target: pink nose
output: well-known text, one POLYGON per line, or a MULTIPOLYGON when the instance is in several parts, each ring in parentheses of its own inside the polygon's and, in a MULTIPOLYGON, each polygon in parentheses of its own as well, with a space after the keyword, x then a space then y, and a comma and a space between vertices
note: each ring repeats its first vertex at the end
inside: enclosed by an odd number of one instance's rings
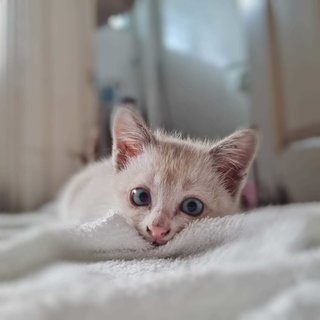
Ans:
POLYGON ((162 240, 164 237, 170 233, 170 229, 165 227, 160 226, 150 225, 151 226, 147 226, 147 232, 150 234, 154 241, 162 240))

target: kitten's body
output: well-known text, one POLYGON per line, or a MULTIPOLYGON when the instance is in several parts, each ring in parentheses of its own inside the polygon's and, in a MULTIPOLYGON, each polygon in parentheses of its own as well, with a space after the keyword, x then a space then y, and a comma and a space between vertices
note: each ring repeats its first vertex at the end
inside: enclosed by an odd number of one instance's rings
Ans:
POLYGON ((160 133, 151 133, 140 118, 129 109, 120 109, 115 119, 113 132, 114 138, 113 158, 89 166, 73 178, 64 190, 61 200, 61 212, 63 217, 80 221, 86 221, 105 216, 111 211, 115 211, 121 214, 126 218, 127 222, 137 228, 138 232, 149 241, 159 244, 164 244, 192 220, 210 216, 215 217, 233 213, 238 210, 239 198, 246 175, 255 152, 257 138, 255 132, 249 129, 240 131, 225 139, 216 143, 185 140, 160 133), (186 214, 183 205, 187 200, 187 210, 196 208, 195 201, 200 202, 201 208, 201 214, 194 216, 193 212, 186 214), (138 198, 139 205, 132 199, 133 193, 143 189, 151 199, 138 198), (140 203, 141 199, 149 202, 140 203))
POLYGON ((60 214, 65 219, 81 222, 86 222, 91 221, 106 215, 113 210, 119 211, 119 206, 116 192, 112 192, 114 185, 114 171, 112 165, 111 159, 100 162, 94 163, 89 165, 79 173, 72 178, 62 192, 60 200, 60 214))

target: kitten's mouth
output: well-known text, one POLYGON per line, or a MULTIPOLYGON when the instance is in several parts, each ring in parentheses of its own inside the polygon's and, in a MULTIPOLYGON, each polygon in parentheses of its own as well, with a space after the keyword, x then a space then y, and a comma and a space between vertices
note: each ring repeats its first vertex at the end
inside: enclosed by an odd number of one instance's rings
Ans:
POLYGON ((152 244, 153 246, 158 247, 166 244, 170 239, 168 240, 159 241, 155 241, 142 233, 143 232, 139 232, 139 235, 145 240, 152 244))
POLYGON ((153 246, 158 247, 166 244, 169 240, 157 241, 155 241, 152 239, 144 237, 144 239, 151 243, 153 246))
POLYGON ((154 241, 150 240, 152 241, 148 240, 152 243, 151 244, 157 247, 160 246, 164 245, 170 240, 166 240, 159 242, 161 241, 154 241))

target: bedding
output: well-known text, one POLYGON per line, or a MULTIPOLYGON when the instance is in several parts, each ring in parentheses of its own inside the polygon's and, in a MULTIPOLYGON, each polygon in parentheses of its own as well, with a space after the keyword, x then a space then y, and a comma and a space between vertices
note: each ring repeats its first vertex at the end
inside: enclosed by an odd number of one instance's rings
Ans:
POLYGON ((213 219, 204 219, 192 224, 164 246, 154 247, 145 241, 116 213, 110 212, 106 218, 80 225, 68 225, 57 221, 54 205, 48 206, 37 212, 16 216, 0 215, 0 319, 154 319, 305 319, 320 319, 320 203, 312 203, 276 207, 269 207, 242 214, 213 219))

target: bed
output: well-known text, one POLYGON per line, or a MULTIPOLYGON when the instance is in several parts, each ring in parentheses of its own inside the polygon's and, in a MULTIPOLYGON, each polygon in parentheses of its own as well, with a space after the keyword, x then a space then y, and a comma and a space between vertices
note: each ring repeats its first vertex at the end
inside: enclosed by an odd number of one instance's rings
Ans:
POLYGON ((249 212, 221 218, 201 220, 192 224, 164 246, 154 247, 146 242, 116 213, 93 222, 80 225, 62 224, 56 217, 54 205, 47 206, 36 212, 13 216, 4 214, 0 216, 0 319, 140 319, 282 319, 320 319, 320 203, 310 203, 276 207, 268 207, 249 212))

